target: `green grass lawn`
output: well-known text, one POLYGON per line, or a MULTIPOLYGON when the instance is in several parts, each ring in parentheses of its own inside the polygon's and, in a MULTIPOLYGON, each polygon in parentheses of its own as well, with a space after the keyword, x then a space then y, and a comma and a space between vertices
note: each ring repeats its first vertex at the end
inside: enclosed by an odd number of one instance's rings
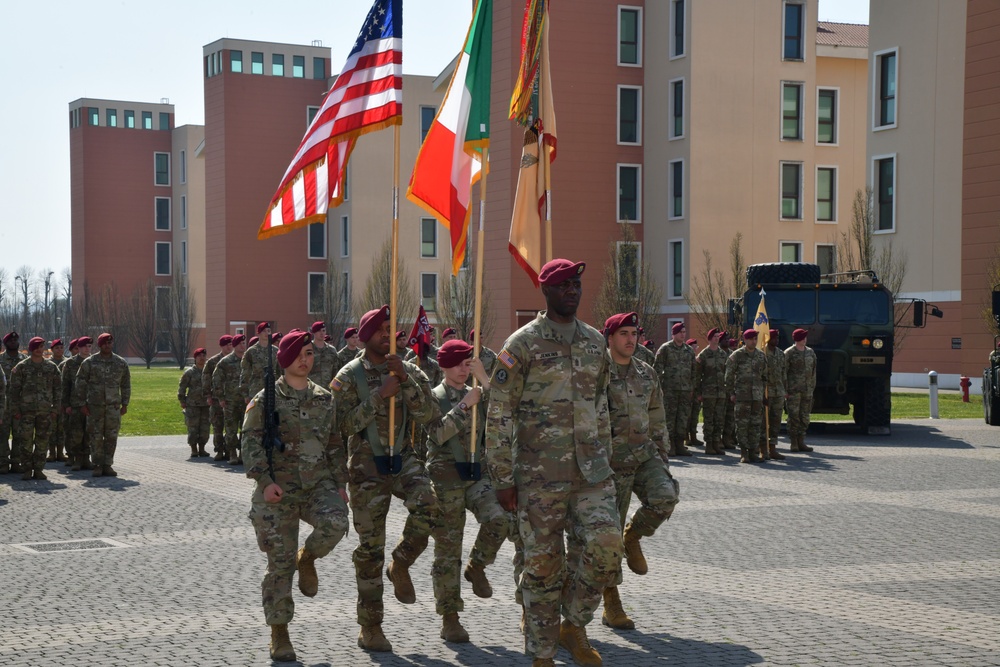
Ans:
MULTIPOLYGON (((929 398, 928 394, 893 391, 892 396, 892 420, 915 419, 926 419, 930 417, 929 406, 929 398)), ((970 418, 983 418, 983 409, 981 396, 970 396, 970 403, 962 402, 960 394, 950 393, 939 393, 938 400, 940 418, 947 419, 970 418)), ((838 421, 853 421, 853 415, 840 415, 814 414, 812 418, 813 422, 838 421)))

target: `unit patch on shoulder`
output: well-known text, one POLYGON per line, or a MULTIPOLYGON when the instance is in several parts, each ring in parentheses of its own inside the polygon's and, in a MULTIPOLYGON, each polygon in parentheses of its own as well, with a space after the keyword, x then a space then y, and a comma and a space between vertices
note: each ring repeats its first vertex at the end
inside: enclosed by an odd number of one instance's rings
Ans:
POLYGON ((342 382, 335 378, 334 378, 329 385, 331 390, 336 391, 340 391, 343 385, 342 382))
POLYGON ((501 368, 497 370, 491 383, 492 384, 501 385, 501 386, 505 384, 509 378, 509 375, 506 369, 501 368))
POLYGON ((511 355, 506 349, 505 349, 500 352, 498 356, 498 360, 508 369, 512 369, 514 365, 518 363, 516 358, 511 355))

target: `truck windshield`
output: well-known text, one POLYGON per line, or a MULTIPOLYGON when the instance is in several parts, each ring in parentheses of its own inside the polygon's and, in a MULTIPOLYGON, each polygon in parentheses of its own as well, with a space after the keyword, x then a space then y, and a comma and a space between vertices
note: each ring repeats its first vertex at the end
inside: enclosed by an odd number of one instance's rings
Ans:
MULTIPOLYGON (((812 289, 805 289, 784 291, 773 289, 765 293, 765 306, 770 322, 799 325, 811 324, 815 322, 816 304, 816 291, 812 289)), ((745 316, 751 323, 754 318, 760 302, 760 296, 758 292, 754 292, 745 294, 744 303, 745 316)))
MULTIPOLYGON (((819 323, 835 323, 852 322, 867 324, 887 325, 890 320, 890 305, 888 296, 885 292, 873 290, 869 291, 849 290, 821 290, 819 298, 819 323)), ((770 305, 769 297, 766 304, 770 305)))

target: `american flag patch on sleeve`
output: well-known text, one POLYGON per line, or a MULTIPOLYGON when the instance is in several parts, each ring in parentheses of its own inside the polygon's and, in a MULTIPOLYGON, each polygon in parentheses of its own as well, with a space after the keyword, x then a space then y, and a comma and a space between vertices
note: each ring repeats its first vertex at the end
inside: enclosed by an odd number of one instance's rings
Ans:
POLYGON ((513 368, 517 361, 507 350, 502 350, 498 356, 498 360, 505 366, 509 369, 513 368))
POLYGON ((334 378, 329 385, 331 390, 336 391, 340 391, 342 387, 342 383, 338 379, 334 378))

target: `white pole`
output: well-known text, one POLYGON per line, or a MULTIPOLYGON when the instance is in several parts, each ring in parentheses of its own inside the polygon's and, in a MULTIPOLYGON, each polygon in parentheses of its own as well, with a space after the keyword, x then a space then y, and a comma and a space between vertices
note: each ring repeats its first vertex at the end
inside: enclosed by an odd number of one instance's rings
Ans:
POLYGON ((932 419, 939 419, 938 388, 938 373, 932 370, 928 373, 929 391, 930 417, 932 419))

